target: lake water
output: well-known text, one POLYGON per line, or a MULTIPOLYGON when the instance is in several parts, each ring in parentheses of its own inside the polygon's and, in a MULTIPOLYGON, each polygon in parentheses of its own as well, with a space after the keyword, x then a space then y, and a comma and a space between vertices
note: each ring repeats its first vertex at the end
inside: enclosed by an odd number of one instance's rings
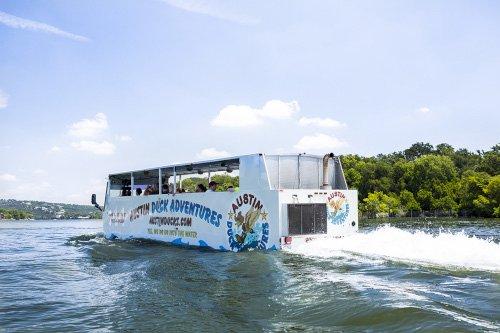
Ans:
POLYGON ((391 226, 364 225, 358 235, 328 242, 311 242, 305 247, 293 247, 285 252, 262 252, 232 253, 182 248, 142 241, 108 241, 103 237, 101 223, 96 221, 0 221, 0 331, 149 331, 244 332, 271 331, 301 332, 344 331, 420 331, 479 332, 500 330, 500 223, 480 221, 432 221, 417 226, 415 222, 401 221, 391 226))

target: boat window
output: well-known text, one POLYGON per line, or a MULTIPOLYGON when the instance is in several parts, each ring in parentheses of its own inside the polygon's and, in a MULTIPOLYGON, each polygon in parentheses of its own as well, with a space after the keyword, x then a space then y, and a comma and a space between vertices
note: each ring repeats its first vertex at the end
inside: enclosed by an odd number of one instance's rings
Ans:
POLYGON ((132 173, 133 177, 132 195, 136 196, 143 195, 152 195, 159 194, 159 169, 148 169, 150 170, 137 171, 132 173))
POLYGON ((299 166, 299 170, 300 188, 309 189, 313 189, 320 188, 322 184, 322 160, 316 157, 304 156, 300 156, 299 166))
POLYGON ((109 180, 109 195, 113 197, 126 196, 131 196, 131 173, 126 173, 124 174, 110 175, 109 180))
POLYGON ((204 188, 208 189, 210 181, 214 181, 218 183, 217 191, 226 191, 230 188, 237 191, 239 187, 239 159, 230 159, 232 160, 227 160, 189 164, 175 167, 176 177, 176 188, 178 193, 189 192, 196 192, 199 184, 203 185, 204 188))
POLYGON ((167 168, 162 168, 160 169, 161 173, 161 186, 159 186, 159 188, 161 192, 161 194, 172 194, 174 190, 173 181, 174 183, 173 177, 174 179, 174 171, 173 167, 169 167, 167 168))
MULTIPOLYGON (((323 158, 318 156, 304 155, 265 155, 266 166, 272 189, 320 189, 323 183, 323 158)), ((328 176, 329 182, 333 189, 347 189, 347 187, 339 158, 335 157, 329 160, 328 176)))
POLYGON ((239 191, 239 170, 235 170, 231 172, 223 171, 213 172, 210 176, 210 180, 218 183, 217 192, 224 192, 229 191, 229 188, 232 187, 233 191, 239 191))
POLYGON ((110 186, 109 191, 109 196, 139 196, 160 194, 168 194, 190 192, 196 192, 196 187, 201 184, 208 189, 210 180, 219 183, 217 191, 226 191, 230 188, 236 191, 239 187, 239 158, 232 158, 232 159, 207 162, 202 162, 136 171, 120 174, 114 174, 109 176, 109 182, 110 186))
POLYGON ((190 173, 179 175, 176 184, 176 188, 180 190, 178 192, 182 193, 186 192, 190 193, 193 192, 197 192, 197 188, 198 184, 202 184, 206 190, 208 189, 209 173, 200 169, 194 173, 190 173))

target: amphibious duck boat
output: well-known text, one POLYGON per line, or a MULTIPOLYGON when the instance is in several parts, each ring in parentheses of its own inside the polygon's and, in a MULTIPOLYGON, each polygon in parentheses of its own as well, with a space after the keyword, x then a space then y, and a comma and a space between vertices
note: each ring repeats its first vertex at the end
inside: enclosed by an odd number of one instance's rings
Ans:
MULTIPOLYGON (((331 153, 322 157, 304 154, 292 155, 272 155, 256 154, 167 166, 150 169, 119 173, 109 175, 103 211, 103 224, 106 237, 123 239, 134 238, 155 240, 180 245, 207 247, 219 250, 238 251, 253 249, 270 250, 280 249, 292 243, 305 242, 324 237, 334 238, 352 234, 358 230, 358 213, 357 190, 348 190, 339 157, 331 153), (212 190, 202 192, 204 187, 199 185, 196 193, 194 185, 212 183, 212 190)), ((92 194, 92 203, 101 210, 95 198, 92 194)))

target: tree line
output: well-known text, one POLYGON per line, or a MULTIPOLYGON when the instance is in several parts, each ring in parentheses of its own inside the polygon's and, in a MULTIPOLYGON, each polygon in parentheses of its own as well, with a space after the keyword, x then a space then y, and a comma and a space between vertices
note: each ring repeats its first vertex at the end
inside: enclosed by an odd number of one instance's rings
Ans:
POLYGON ((97 210, 93 206, 87 205, 66 204, 60 203, 52 203, 40 201, 6 199, 0 199, 0 210, 7 211, 10 213, 0 212, 0 214, 4 214, 4 219, 17 219, 16 216, 20 219, 33 218, 37 220, 48 219, 76 219, 82 217, 88 217, 92 219, 101 219, 101 212, 97 210), (13 215, 12 211, 18 212, 13 215), (23 216, 19 213, 28 214, 23 216))
POLYGON ((8 209, 0 208, 0 220, 5 219, 13 219, 17 220, 24 219, 29 219, 33 218, 33 214, 29 213, 29 212, 13 209, 8 209))
MULTIPOLYGON (((217 191, 226 191, 229 186, 232 186, 235 190, 239 190, 239 176, 233 176, 226 174, 216 174, 211 177, 211 180, 218 183, 217 191)), ((196 188, 198 184, 203 184, 208 189, 208 178, 204 177, 189 177, 191 178, 186 178, 182 180, 182 188, 188 192, 196 192, 196 188)), ((177 182, 175 187, 180 188, 181 184, 177 182)))
POLYGON ((457 149, 446 143, 439 144, 435 147, 428 143, 419 142, 402 151, 370 157, 364 157, 352 154, 342 156, 341 160, 349 187, 358 190, 360 211, 369 218, 383 215, 400 216, 418 214, 425 211, 440 211, 452 215, 462 215, 482 217, 500 217, 500 144, 496 144, 489 150, 472 152, 466 149, 457 149))

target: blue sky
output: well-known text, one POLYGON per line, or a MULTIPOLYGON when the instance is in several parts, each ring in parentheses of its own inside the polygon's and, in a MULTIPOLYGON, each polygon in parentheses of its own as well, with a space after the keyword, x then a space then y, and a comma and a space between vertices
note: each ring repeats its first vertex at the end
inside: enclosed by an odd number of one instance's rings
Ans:
POLYGON ((255 152, 353 153, 371 155, 404 149, 414 142, 446 143, 471 149, 487 149, 499 142, 500 103, 500 4, 496 1, 201 1, 197 0, 45 1, 0 0, 0 197, 86 203, 91 192, 103 193, 106 175, 110 172, 151 167, 177 162, 255 152))

